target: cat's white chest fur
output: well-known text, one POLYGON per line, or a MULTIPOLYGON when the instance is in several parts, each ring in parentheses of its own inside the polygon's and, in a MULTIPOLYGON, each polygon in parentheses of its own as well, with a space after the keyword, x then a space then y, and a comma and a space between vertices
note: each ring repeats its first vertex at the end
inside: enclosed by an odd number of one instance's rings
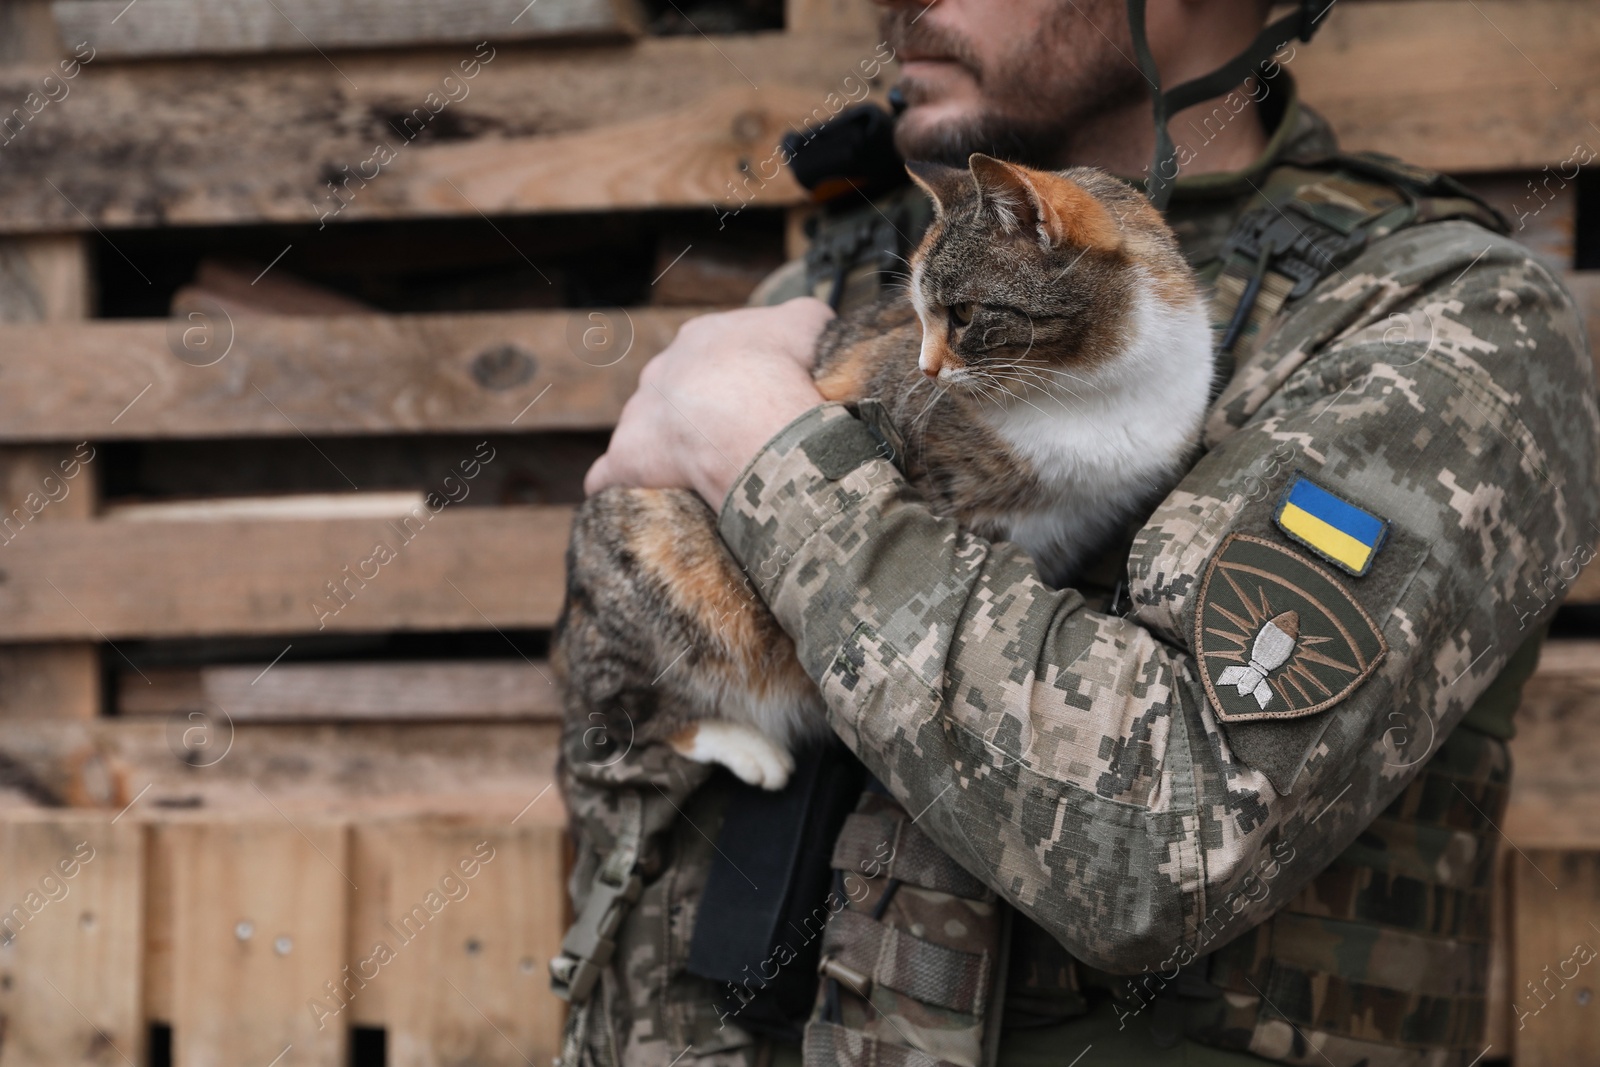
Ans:
POLYGON ((1146 292, 1135 309, 1129 340, 1123 352, 1088 371, 1066 368, 1051 375, 1056 384, 1047 392, 1034 388, 1004 407, 990 409, 987 419, 992 429, 1030 466, 1046 490, 1038 505, 1005 518, 1005 537, 1029 552, 1047 578, 1059 579, 1085 561, 1081 556, 1129 519, 1132 508, 1169 483, 1195 443, 1208 401, 1213 365, 1210 328, 1202 300, 1177 309, 1146 292))

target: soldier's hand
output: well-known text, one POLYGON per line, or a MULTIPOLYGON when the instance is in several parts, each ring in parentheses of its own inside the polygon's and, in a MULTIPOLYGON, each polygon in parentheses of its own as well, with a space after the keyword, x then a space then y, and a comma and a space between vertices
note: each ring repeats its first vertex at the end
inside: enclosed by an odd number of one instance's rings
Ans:
POLYGON ((625 405, 606 452, 590 467, 583 488, 591 495, 611 485, 693 488, 718 510, 743 466, 784 426, 823 400, 811 379, 816 340, 833 313, 823 302, 806 296, 774 307, 752 308, 703 316, 686 323, 668 347, 643 367, 638 390, 625 405))

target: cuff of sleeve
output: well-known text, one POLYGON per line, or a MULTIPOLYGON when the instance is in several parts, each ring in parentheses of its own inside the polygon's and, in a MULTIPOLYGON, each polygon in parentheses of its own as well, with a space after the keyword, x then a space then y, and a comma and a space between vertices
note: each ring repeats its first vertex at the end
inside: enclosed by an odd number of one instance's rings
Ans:
POLYGON ((826 402, 799 416, 771 439, 743 469, 723 503, 718 522, 721 537, 765 594, 793 552, 821 527, 828 517, 839 513, 848 502, 828 499, 836 493, 835 484, 866 463, 884 460, 892 450, 843 404, 826 402))

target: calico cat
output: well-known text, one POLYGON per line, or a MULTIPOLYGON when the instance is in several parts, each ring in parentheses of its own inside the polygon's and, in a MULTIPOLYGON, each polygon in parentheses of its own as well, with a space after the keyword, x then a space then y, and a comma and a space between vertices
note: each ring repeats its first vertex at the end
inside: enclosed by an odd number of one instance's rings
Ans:
MULTIPOLYGON (((990 540, 1010 540, 1030 553, 1047 583, 1063 585, 1111 539, 1161 500, 1187 467, 1209 397, 1213 366, 1212 339, 1202 292, 1161 216, 1134 188, 1097 170, 1036 171, 974 153, 967 169, 912 163, 910 173, 935 202, 935 220, 911 258, 909 287, 829 323, 818 343, 814 379, 820 394, 835 402, 877 397, 904 441, 901 467, 935 512, 990 540)), ((828 731, 819 693, 798 662, 792 642, 758 599, 716 532, 713 512, 690 490, 611 489, 594 495, 577 512, 568 554, 568 587, 551 657, 563 685, 568 724, 602 733, 617 746, 663 740, 690 760, 721 763, 750 784, 779 789, 792 771, 791 749, 828 731)))

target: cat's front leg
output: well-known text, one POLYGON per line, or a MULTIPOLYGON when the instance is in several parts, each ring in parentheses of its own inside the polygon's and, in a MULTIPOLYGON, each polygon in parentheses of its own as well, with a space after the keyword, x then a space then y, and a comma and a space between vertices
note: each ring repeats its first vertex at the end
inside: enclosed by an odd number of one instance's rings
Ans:
POLYGON ((681 755, 697 762, 722 764, 746 783, 768 790, 779 790, 786 784, 794 769, 794 760, 789 752, 753 726, 721 720, 703 720, 690 725, 669 738, 668 743, 681 755))

